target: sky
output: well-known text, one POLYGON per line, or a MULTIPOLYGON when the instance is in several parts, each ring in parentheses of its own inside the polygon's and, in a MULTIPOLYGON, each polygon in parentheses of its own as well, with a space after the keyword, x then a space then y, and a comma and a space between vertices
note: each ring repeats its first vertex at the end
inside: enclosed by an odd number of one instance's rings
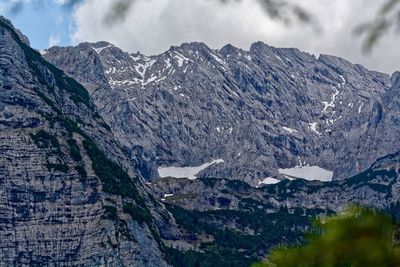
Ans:
POLYGON ((227 43, 248 50, 252 42, 261 41, 277 47, 295 47, 315 55, 328 54, 339 56, 349 60, 354 63, 359 63, 370 69, 390 73, 400 69, 400 50, 398 46, 400 39, 400 34, 390 33, 380 40, 369 54, 362 53, 363 38, 354 34, 354 29, 362 23, 371 20, 385 0, 287 0, 301 6, 315 17, 316 24, 305 24, 297 22, 286 25, 269 17, 256 0, 231 1, 231 4, 224 4, 216 0, 137 0, 126 11, 126 16, 112 23, 106 23, 106 19, 115 0, 0 0, 0 13, 11 19, 15 26, 28 36, 34 48, 44 49, 54 45, 67 46, 86 41, 94 42, 103 40, 114 44, 128 52, 140 52, 147 55, 160 54, 171 46, 193 41, 200 41, 217 50, 227 43), (77 3, 71 8, 71 2, 77 3))

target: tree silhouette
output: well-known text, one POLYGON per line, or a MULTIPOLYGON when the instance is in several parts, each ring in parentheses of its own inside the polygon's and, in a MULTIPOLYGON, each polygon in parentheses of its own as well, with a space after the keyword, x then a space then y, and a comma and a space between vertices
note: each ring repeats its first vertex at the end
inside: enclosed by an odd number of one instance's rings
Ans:
POLYGON ((376 267, 390 267, 400 266, 400 253, 399 248, 395 246, 393 238, 398 235, 390 217, 366 208, 353 206, 340 215, 318 220, 314 224, 314 228, 308 236, 308 242, 303 245, 295 247, 282 247, 274 249, 269 255, 267 260, 263 263, 255 264, 254 267, 344 267, 346 266, 357 267, 373 266, 376 267))

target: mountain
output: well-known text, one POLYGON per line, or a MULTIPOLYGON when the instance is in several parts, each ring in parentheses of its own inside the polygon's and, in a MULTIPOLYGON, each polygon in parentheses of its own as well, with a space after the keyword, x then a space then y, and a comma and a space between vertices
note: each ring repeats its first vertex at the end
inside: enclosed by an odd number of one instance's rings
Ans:
POLYGON ((80 266, 168 266, 157 227, 170 219, 132 166, 131 162, 98 112, 89 94, 83 86, 43 59, 38 52, 30 48, 27 39, 12 26, 11 22, 1 16, 0 21, 0 212, 0 261, 2 265, 29 266, 35 265, 80 266))
POLYGON ((185 240, 194 247, 202 250, 203 253, 198 253, 194 250, 181 254, 171 250, 171 255, 178 254, 172 258, 182 266, 197 266, 191 262, 209 262, 213 264, 200 266, 249 266, 266 251, 281 244, 298 244, 304 241, 302 233, 310 229, 310 223, 317 216, 325 216, 340 212, 350 204, 358 204, 371 207, 384 211, 392 216, 395 221, 400 221, 400 191, 400 152, 379 158, 369 169, 353 177, 330 182, 308 181, 301 179, 282 181, 276 184, 265 185, 259 188, 255 188, 244 182, 236 180, 209 178, 201 178, 194 180, 171 178, 160 179, 152 183, 152 186, 162 199, 182 229, 193 234, 185 240))
POLYGON ((170 178, 161 179, 153 182, 153 188, 165 202, 193 210, 210 210, 231 209, 235 210, 248 209, 260 209, 275 212, 281 209, 297 209, 308 210, 317 209, 334 212, 340 212, 351 203, 393 211, 400 203, 400 152, 379 158, 372 166, 365 171, 355 176, 342 180, 329 182, 309 181, 298 179, 290 181, 288 179, 276 184, 265 185, 259 188, 254 188, 243 182, 236 180, 202 178, 193 180, 170 178))
POLYGON ((311 219, 339 212, 349 203, 359 203, 387 211, 400 220, 399 203, 400 149, 399 145, 400 105, 400 73, 388 75, 371 71, 336 57, 323 55, 318 58, 295 49, 279 49, 257 42, 247 51, 228 45, 216 51, 201 43, 191 43, 172 48, 163 54, 148 57, 139 53, 129 54, 108 43, 84 43, 74 47, 54 47, 40 53, 30 48, 28 39, 7 20, 0 17, 0 262, 5 265, 132 266, 246 266, 265 257, 270 249, 281 244, 300 244, 303 240, 303 232, 309 229, 311 219), (298 177, 310 178, 310 170, 317 180, 334 178, 332 182, 308 181, 298 177), (162 176, 189 175, 194 180, 169 177, 156 179, 162 176))
POLYGON ((186 43, 155 56, 146 56, 139 53, 130 54, 106 42, 93 43, 83 43, 75 47, 53 47, 43 52, 44 57, 88 88, 99 112, 110 126, 116 138, 130 155, 132 162, 147 180, 156 180, 159 176, 158 168, 205 166, 197 169, 197 174, 174 174, 175 169, 167 169, 161 176, 189 176, 239 179, 257 187, 265 178, 283 179, 288 177, 285 169, 310 167, 312 171, 316 170, 327 179, 342 180, 367 170, 376 159, 400 150, 400 134, 398 123, 399 105, 398 100, 399 74, 389 75, 368 70, 361 66, 333 56, 323 55, 317 57, 292 48, 275 48, 260 42, 252 44, 248 52, 230 45, 217 50, 211 49, 202 43, 186 43))

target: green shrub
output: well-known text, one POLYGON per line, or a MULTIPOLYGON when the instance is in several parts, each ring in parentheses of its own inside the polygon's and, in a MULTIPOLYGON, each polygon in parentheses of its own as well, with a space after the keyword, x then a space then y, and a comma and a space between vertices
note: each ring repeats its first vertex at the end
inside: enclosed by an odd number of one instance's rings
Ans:
POLYGON ((145 210, 142 208, 137 206, 137 205, 130 203, 124 203, 123 207, 123 211, 126 213, 130 214, 132 218, 140 223, 148 222, 151 221, 151 217, 149 213, 145 210))
POLYGON ((104 211, 108 219, 116 220, 118 219, 117 210, 114 206, 109 206, 105 205, 104 207, 103 205, 104 211))
POLYGON ((70 154, 71 158, 76 162, 80 162, 82 159, 80 152, 79 146, 78 145, 75 139, 72 138, 66 139, 69 146, 70 154))
POLYGON ((42 129, 41 129, 35 134, 30 134, 31 137, 37 147, 42 148, 55 148, 59 150, 60 149, 60 145, 57 139, 57 137, 49 133, 42 129))
POLYGON ((49 170, 57 171, 67 173, 69 169, 67 165, 63 164, 55 164, 47 163, 46 165, 49 170))
POLYGON ((400 250, 393 245, 394 227, 390 218, 375 211, 360 207, 352 207, 342 214, 316 221, 314 225, 314 229, 308 235, 308 242, 303 245, 292 247, 279 247, 272 251, 265 262, 253 266, 268 267, 339 267, 344 266, 361 267, 368 266, 381 267, 400 266, 400 250))
POLYGON ((138 217, 145 219, 147 223, 151 222, 151 216, 150 212, 147 207, 144 200, 140 195, 135 185, 133 180, 129 176, 118 164, 108 159, 105 154, 101 151, 93 141, 87 139, 83 141, 83 145, 89 156, 92 162, 92 167, 95 173, 101 181, 103 186, 103 191, 112 194, 121 195, 119 196, 132 198, 140 208, 143 213, 138 217))
POLYGON ((85 180, 87 178, 87 174, 85 168, 83 166, 79 165, 77 166, 75 166, 75 170, 78 172, 80 176, 80 180, 85 180))

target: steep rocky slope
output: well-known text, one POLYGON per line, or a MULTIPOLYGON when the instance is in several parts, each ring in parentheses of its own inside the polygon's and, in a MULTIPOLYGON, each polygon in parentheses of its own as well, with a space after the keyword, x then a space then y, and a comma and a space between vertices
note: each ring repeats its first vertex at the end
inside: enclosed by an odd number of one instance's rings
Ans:
POLYGON ((183 44, 157 56, 147 57, 138 53, 130 55, 107 43, 83 44, 76 47, 54 48, 44 52, 44 56, 84 84, 86 88, 43 59, 39 53, 29 48, 28 40, 5 19, 0 18, 0 212, 0 261, 6 265, 155 266, 246 266, 265 256, 270 248, 281 243, 297 243, 302 241, 302 232, 308 229, 310 218, 339 211, 349 203, 360 203, 383 209, 399 217, 400 128, 400 76, 397 72, 391 76, 370 71, 339 58, 328 56, 315 57, 294 49, 278 49, 256 42, 247 52, 228 45, 217 52, 200 43, 183 44), (307 163, 334 171, 336 180, 328 183, 291 180, 256 188, 234 178, 243 179, 253 185, 267 176, 281 177, 277 169, 307 163), (157 167, 165 165, 198 165, 216 159, 223 159, 198 175, 206 178, 194 180, 166 178, 152 181, 149 188, 141 176, 151 180, 157 177, 157 167))
MULTIPOLYGON (((396 221, 400 221, 400 204, 399 200, 400 180, 400 152, 379 159, 367 170, 353 177, 343 180, 329 182, 309 181, 299 179, 291 181, 286 180, 276 184, 255 188, 242 181, 212 178, 202 178, 195 180, 167 178, 157 180, 152 183, 153 187, 162 198, 182 229, 191 233, 191 238, 186 238, 186 242, 193 246, 184 254, 176 250, 171 249, 170 254, 174 255, 173 260, 184 265, 195 266, 194 262, 200 266, 227 266, 233 262, 233 266, 248 266, 272 247, 281 244, 297 244, 303 240, 301 233, 308 230, 311 222, 315 216, 324 216, 337 212, 342 212, 346 206, 357 203, 382 210, 391 215, 396 221), (203 262, 212 262, 208 265, 203 262)), ((176 247, 182 249, 179 242, 176 247)))
POLYGON ((278 49, 259 42, 253 44, 248 52, 229 45, 214 51, 202 43, 186 43, 156 56, 147 57, 139 53, 129 54, 106 42, 93 43, 84 43, 74 47, 54 47, 44 52, 44 57, 88 87, 101 115, 105 118, 117 138, 132 155, 143 176, 151 180, 158 177, 157 168, 161 166, 196 166, 221 158, 224 163, 214 164, 201 172, 198 176, 234 179, 241 179, 253 185, 267 177, 283 178, 278 169, 307 164, 320 167, 334 172, 334 179, 344 179, 367 169, 377 158, 399 150, 400 135, 396 119, 400 106, 394 100, 398 94, 397 73, 391 76, 368 70, 338 57, 322 55, 318 58, 295 49, 278 49))
POLYGON ((259 188, 255 188, 243 182, 235 180, 204 178, 193 180, 169 178, 161 179, 153 182, 153 188, 166 202, 194 210, 209 210, 228 209, 239 210, 245 208, 259 209, 271 212, 276 212, 282 208, 289 209, 318 209, 338 212, 350 204, 356 203, 384 210, 391 210, 399 205, 400 197, 400 152, 379 158, 369 169, 353 177, 343 180, 329 182, 309 181, 299 179, 291 181, 285 180, 277 184, 265 185, 259 188))
POLYGON ((44 60, 39 53, 29 47, 27 39, 14 29, 9 21, 1 17, 0 22, 0 204, 0 265, 15 266, 49 265, 88 266, 100 265, 111 266, 167 266, 156 226, 169 221, 168 215, 152 196, 148 194, 147 189, 116 141, 108 126, 98 114, 87 91, 78 83, 44 60))

